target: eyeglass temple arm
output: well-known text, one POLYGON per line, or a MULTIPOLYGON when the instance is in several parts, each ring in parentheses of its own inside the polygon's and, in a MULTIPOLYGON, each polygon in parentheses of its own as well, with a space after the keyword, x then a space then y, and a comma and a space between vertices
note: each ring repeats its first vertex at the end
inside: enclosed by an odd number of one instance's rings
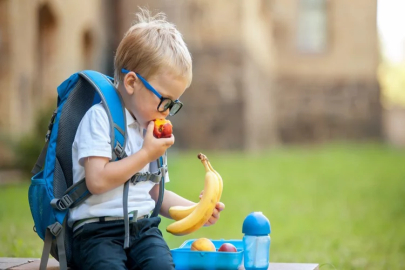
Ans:
MULTIPOLYGON (((137 73, 135 73, 139 78, 148 90, 152 91, 158 98, 162 99, 162 96, 147 82, 142 76, 137 73)), ((128 74, 130 71, 123 68, 122 69, 121 71, 125 74, 128 74)))

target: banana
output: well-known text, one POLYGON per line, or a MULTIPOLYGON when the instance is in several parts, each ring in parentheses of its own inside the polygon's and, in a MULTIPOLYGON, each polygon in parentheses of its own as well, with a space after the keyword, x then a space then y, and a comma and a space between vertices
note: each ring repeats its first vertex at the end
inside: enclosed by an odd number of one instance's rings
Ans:
POLYGON ((196 205, 194 210, 187 216, 180 220, 176 221, 168 226, 166 229, 169 233, 176 235, 185 235, 193 232, 197 230, 203 226, 210 218, 218 200, 219 192, 219 184, 217 175, 213 172, 210 169, 207 158, 202 153, 197 157, 199 157, 204 166, 206 172, 205 176, 204 191, 200 202, 196 205))
POLYGON ((198 204, 197 202, 195 205, 187 206, 173 206, 169 208, 169 214, 171 217, 172 218, 177 221, 182 219, 189 215, 190 213, 194 211, 198 204))
POLYGON ((218 179, 219 184, 219 188, 218 201, 219 203, 222 194, 223 188, 223 182, 222 178, 218 172, 214 170, 214 169, 208 159, 207 158, 207 162, 212 172, 213 171, 215 173, 218 179))
MULTIPOLYGON (((197 204, 190 206, 174 206, 169 208, 169 214, 173 219, 177 221, 182 219, 189 215, 197 207, 198 203, 197 204)), ((204 155, 208 165, 211 171, 214 172, 218 179, 219 185, 218 201, 220 201, 223 189, 223 182, 222 178, 218 172, 214 170, 214 169, 206 156, 204 155)))

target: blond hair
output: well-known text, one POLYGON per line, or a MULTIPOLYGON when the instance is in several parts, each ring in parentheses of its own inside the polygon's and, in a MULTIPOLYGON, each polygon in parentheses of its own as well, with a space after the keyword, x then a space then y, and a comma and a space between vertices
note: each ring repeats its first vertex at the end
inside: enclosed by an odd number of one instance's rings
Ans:
POLYGON ((140 12, 136 13, 137 21, 125 34, 119 45, 115 56, 114 65, 114 76, 116 84, 122 81, 125 74, 121 73, 122 68, 138 73, 147 79, 156 74, 163 68, 168 68, 176 74, 181 76, 188 80, 187 88, 190 84, 192 79, 192 63, 191 56, 183 39, 181 34, 172 23, 167 22, 165 14, 160 12, 153 16, 147 9, 140 8, 140 12))

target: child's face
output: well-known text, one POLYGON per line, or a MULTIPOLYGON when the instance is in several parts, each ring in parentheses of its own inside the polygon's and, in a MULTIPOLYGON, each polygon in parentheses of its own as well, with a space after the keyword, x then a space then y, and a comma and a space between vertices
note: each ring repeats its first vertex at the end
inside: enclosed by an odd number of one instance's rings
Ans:
MULTIPOLYGON (((159 112, 158 109, 161 99, 154 93, 150 90, 146 88, 140 78, 134 80, 134 92, 128 98, 125 103, 127 108, 133 115, 140 124, 142 128, 146 128, 149 122, 159 118, 165 118, 169 115, 170 111, 169 109, 163 112, 159 112)), ((179 99, 184 92, 187 86, 187 80, 180 76, 178 76, 166 69, 148 79, 148 83, 164 98, 168 98, 174 101, 179 99)), ((137 76, 133 72, 127 75, 137 76)))

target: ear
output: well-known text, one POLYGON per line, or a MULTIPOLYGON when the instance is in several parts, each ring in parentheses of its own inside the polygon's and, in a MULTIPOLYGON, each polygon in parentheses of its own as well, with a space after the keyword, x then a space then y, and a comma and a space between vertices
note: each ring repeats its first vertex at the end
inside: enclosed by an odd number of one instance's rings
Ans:
POLYGON ((126 92, 130 95, 134 94, 134 93, 136 89, 137 81, 139 80, 134 71, 133 73, 132 71, 125 75, 123 82, 126 92))

